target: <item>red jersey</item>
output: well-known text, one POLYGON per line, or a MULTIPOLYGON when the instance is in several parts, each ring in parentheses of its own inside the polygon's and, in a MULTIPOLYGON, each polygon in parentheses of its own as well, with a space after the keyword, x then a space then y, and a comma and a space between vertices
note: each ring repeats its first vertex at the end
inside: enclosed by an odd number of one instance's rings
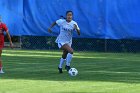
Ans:
POLYGON ((0 24, 0 48, 1 50, 4 46, 4 30, 5 32, 8 31, 8 29, 6 25, 7 24, 1 23, 0 24))
POLYGON ((0 35, 3 35, 4 31, 8 31, 8 29, 6 25, 7 24, 1 23, 0 24, 0 35))

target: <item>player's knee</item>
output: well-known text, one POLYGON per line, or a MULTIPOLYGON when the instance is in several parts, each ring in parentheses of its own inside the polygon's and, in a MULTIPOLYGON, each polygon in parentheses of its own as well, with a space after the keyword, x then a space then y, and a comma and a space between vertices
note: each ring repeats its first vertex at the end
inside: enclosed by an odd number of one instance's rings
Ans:
POLYGON ((72 48, 69 52, 71 54, 73 54, 74 53, 72 48))

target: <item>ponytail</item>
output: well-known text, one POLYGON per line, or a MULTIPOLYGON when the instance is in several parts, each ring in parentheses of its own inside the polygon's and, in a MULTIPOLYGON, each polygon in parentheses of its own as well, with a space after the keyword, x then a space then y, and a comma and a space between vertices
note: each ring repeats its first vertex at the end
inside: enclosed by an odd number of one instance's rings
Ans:
POLYGON ((61 19, 67 19, 63 16, 60 16, 61 19))

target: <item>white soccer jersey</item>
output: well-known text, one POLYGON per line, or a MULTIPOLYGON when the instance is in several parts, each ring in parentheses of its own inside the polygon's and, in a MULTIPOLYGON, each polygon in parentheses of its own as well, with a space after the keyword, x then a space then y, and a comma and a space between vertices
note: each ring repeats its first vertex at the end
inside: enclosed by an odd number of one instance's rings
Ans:
POLYGON ((74 28, 74 24, 77 25, 78 29, 79 29, 79 28, 76 22, 72 20, 71 22, 68 22, 64 19, 60 19, 55 22, 59 25, 57 26, 60 26, 60 33, 57 38, 56 41, 56 43, 72 43, 72 40, 73 32, 75 29, 74 28))

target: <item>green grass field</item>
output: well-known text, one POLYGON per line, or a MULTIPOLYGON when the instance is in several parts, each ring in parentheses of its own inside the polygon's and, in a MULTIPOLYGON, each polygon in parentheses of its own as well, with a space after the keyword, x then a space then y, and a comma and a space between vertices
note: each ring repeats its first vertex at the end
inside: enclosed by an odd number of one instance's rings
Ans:
POLYGON ((21 50, 4 50, 3 53, 3 62, 5 74, 1 74, 0 77, 0 93, 140 93, 140 54, 114 53, 105 53, 83 52, 75 52, 72 64, 72 68, 73 67, 77 68, 79 72, 78 76, 74 77, 70 77, 66 71, 65 70, 63 74, 58 74, 57 68, 59 61, 60 56, 61 58, 61 52, 57 51, 41 51, 21 50))

